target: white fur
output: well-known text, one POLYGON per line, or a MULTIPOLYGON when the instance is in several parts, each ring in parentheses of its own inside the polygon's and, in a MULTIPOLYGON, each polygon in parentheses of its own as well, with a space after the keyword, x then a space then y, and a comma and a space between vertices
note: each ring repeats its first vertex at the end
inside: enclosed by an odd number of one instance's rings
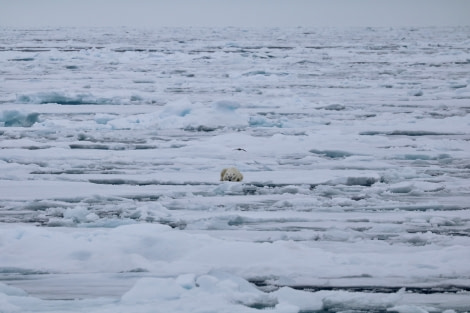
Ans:
POLYGON ((221 172, 221 181, 234 181, 238 182, 243 180, 243 176, 241 173, 238 169, 234 167, 229 167, 231 168, 224 168, 221 172))

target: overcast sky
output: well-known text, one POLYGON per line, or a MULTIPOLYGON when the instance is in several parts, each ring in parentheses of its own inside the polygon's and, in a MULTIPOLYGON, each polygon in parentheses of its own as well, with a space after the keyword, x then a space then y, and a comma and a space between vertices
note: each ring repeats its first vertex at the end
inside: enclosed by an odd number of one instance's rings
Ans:
POLYGON ((137 27, 182 26, 342 26, 423 26, 470 25, 470 0, 166 0, 0 0, 0 26, 30 27, 49 26, 132 26, 137 27))

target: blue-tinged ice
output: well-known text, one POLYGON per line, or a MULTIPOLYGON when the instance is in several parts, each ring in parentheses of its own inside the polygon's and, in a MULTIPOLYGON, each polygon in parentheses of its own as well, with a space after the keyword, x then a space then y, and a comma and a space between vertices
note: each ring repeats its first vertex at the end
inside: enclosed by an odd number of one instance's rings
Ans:
POLYGON ((9 127, 30 127, 39 121, 39 113, 29 113, 23 112, 16 110, 6 110, 4 111, 0 111, 0 126, 9 127))

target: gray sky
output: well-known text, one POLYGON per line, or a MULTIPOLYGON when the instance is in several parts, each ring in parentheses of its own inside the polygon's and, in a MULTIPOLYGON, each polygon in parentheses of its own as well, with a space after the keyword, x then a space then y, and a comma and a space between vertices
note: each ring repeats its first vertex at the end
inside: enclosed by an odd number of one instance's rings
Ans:
POLYGON ((317 26, 429 26, 470 25, 470 0, 170 0, 166 1, 162 0, 0 0, 0 26, 34 27, 41 26, 128 26, 143 27, 166 26, 317 26))

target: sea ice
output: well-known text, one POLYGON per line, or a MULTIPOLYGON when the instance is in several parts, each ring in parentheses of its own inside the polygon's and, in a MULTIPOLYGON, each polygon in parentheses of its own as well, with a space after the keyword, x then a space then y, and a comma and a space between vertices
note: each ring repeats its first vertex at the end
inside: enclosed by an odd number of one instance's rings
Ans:
POLYGON ((470 312, 470 256, 469 163, 469 28, 441 28, 347 29, 279 28, 275 29, 201 28, 123 29, 99 28, 0 29, 0 222, 0 312, 227 312, 390 312, 457 313, 470 312), (220 169, 232 166, 244 173, 242 183, 220 182, 220 169))

